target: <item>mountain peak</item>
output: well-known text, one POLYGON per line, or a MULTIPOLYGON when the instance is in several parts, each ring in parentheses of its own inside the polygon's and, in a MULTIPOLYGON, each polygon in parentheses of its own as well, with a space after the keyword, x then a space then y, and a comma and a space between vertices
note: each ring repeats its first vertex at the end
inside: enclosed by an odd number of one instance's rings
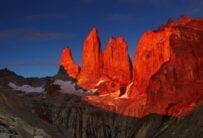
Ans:
POLYGON ((198 19, 188 18, 182 17, 182 19, 175 21, 171 20, 170 23, 163 26, 159 29, 154 31, 147 31, 140 39, 134 56, 133 73, 130 73, 127 58, 127 47, 127 43, 121 38, 110 38, 106 48, 103 53, 103 77, 113 81, 99 83, 107 92, 113 90, 113 94, 109 94, 91 98, 86 98, 87 101, 92 104, 105 109, 117 112, 123 115, 142 117, 151 113, 155 113, 172 116, 183 116, 197 107, 202 104, 203 98, 202 92, 203 86, 203 73, 202 69, 203 57, 202 59, 203 51, 202 47, 203 39, 202 30, 203 19, 198 19), (115 93, 120 90, 120 97, 115 93), (106 103, 111 103, 112 108, 106 103), (131 81, 131 77, 134 76, 131 81), (112 89, 111 85, 115 89, 112 89))
POLYGON ((79 73, 78 80, 78 84, 82 87, 86 89, 91 88, 97 82, 101 75, 102 62, 101 55, 101 46, 100 41, 97 30, 96 28, 93 28, 88 35, 85 40, 83 45, 82 62, 81 72, 79 73))
POLYGON ((99 38, 97 30, 93 29, 88 35, 84 42, 83 48, 82 65, 81 71, 77 77, 77 84, 85 89, 92 91, 95 90, 102 96, 88 97, 84 97, 88 102, 99 107, 114 111, 124 115, 142 117, 148 114, 153 113, 175 116, 182 116, 189 112, 202 103, 203 99, 202 93, 203 85, 203 75, 202 68, 203 58, 202 59, 203 52, 202 45, 203 41, 202 30, 203 19, 196 19, 185 17, 181 17, 183 18, 177 21, 170 20, 168 23, 157 30, 145 32, 139 41, 134 57, 134 63, 132 64, 128 52, 128 47, 127 43, 123 37, 110 37, 105 50, 102 52, 99 38), (108 103, 111 103, 111 108, 108 103))
POLYGON ((0 69, 0 75, 1 77, 5 76, 9 77, 7 76, 17 76, 17 74, 16 73, 12 71, 7 68, 2 68, 4 69, 0 69))
POLYGON ((66 46, 63 50, 61 56, 61 58, 60 65, 63 66, 66 71, 68 75, 74 78, 76 78, 80 70, 80 67, 75 63, 73 59, 71 50, 70 48, 66 46))
POLYGON ((99 39, 98 36, 99 38, 97 28, 95 27, 93 28, 92 28, 87 37, 86 40, 93 39, 97 39, 95 40, 99 39))
POLYGON ((66 62, 70 62, 71 61, 72 62, 73 61, 72 57, 72 53, 70 48, 67 46, 65 46, 62 52, 62 56, 66 57, 65 58, 61 58, 61 64, 66 64, 66 62), (72 60, 67 60, 67 59, 71 59, 72 60))
POLYGON ((111 81, 117 86, 113 88, 109 88, 109 87, 107 84, 108 88, 115 91, 118 90, 122 87, 126 87, 130 82, 132 77, 132 67, 128 52, 128 47, 126 41, 121 37, 111 37, 110 36, 109 41, 103 53, 103 72, 102 76, 105 78, 107 78, 111 81))

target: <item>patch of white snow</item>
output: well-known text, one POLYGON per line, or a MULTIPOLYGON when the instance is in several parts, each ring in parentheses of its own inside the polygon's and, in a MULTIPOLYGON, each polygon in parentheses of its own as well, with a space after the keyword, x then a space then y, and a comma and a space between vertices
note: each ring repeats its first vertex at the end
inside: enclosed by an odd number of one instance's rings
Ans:
POLYGON ((34 87, 30 85, 24 85, 20 86, 15 84, 16 83, 9 82, 8 86, 13 89, 17 91, 21 91, 27 93, 40 93, 44 92, 44 88, 42 86, 40 87, 34 87))
POLYGON ((106 81, 102 79, 101 80, 97 82, 96 86, 98 86, 106 81))
POLYGON ((130 89, 133 84, 133 82, 132 82, 127 86, 125 94, 120 97, 121 98, 128 98, 128 94, 130 89))
POLYGON ((70 81, 56 80, 55 80, 53 84, 56 84, 60 86, 61 90, 62 93, 66 93, 73 94, 78 96, 82 96, 89 95, 91 94, 81 89, 76 90, 75 87, 76 84, 70 81))

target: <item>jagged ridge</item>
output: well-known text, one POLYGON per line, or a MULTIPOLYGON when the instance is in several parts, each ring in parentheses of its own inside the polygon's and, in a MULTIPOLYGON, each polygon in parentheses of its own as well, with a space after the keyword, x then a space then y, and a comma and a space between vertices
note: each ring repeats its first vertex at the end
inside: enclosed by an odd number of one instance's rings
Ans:
POLYGON ((95 28, 91 31, 84 44, 82 70, 79 74, 80 77, 76 78, 80 83, 77 84, 89 90, 93 89, 100 92, 101 96, 93 97, 84 97, 84 99, 90 103, 99 107, 126 115, 140 117, 144 116, 151 113, 156 113, 175 116, 180 116, 184 115, 192 110, 196 107, 202 104, 203 98, 202 89, 203 91, 203 77, 202 73, 203 57, 203 50, 202 46, 203 42, 203 19, 194 19, 184 16, 177 21, 169 20, 167 24, 162 26, 157 30, 145 32, 138 44, 134 58, 133 71, 130 67, 131 65, 127 50, 127 45, 123 38, 111 38, 106 49, 101 57, 100 43, 97 32, 95 28), (132 81, 128 74, 133 74, 132 81), (120 57, 120 56, 123 51, 124 49, 124 55, 120 57), (92 49, 96 47, 96 51, 92 49), (120 60, 120 64, 116 63, 120 60), (122 77, 124 73, 126 76, 122 77), (124 79, 126 83, 123 83, 124 79))

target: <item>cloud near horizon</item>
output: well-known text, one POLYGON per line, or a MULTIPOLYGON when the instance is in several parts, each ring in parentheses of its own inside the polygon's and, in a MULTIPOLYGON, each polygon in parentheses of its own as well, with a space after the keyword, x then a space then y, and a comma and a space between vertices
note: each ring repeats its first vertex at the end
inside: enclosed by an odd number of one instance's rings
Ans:
POLYGON ((40 14, 35 14, 24 16, 22 17, 29 20, 33 20, 38 19, 36 20, 49 19, 54 19, 52 20, 61 19, 68 18, 68 16, 66 16, 63 14, 49 13, 44 13, 40 14))
POLYGON ((42 67, 45 66, 43 67, 50 66, 59 66, 60 63, 58 62, 46 61, 42 62, 44 61, 36 62, 32 61, 34 62, 21 62, 7 63, 0 63, 0 67, 12 66, 25 67, 29 67, 33 66, 34 68, 34 66, 38 67, 42 67))
POLYGON ((31 29, 26 29, 20 28, 22 29, 11 29, 0 31, 0 39, 20 39, 37 40, 52 40, 59 39, 70 38, 74 36, 71 34, 67 34, 59 32, 51 32, 39 31, 31 29))

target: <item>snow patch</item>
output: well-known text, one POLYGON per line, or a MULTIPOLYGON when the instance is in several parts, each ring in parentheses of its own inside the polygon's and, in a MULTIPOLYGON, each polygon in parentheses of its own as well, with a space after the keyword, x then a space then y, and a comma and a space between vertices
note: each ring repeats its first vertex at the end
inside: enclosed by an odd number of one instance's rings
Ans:
POLYGON ((120 97, 121 98, 128 98, 128 94, 130 89, 133 84, 133 82, 132 82, 127 86, 125 94, 120 97))
POLYGON ((103 83, 105 82, 105 80, 101 80, 103 79, 99 80, 95 86, 96 87, 87 91, 90 93, 95 93, 99 90, 98 89, 97 87, 103 83))
POLYGON ((61 90, 62 93, 66 93, 73 94, 79 96, 84 96, 89 95, 91 94, 81 89, 76 90, 75 87, 76 84, 70 81, 56 80, 52 83, 55 84, 56 84, 60 86, 61 90))
POLYGON ((17 91, 21 91, 27 93, 40 93, 44 92, 44 88, 42 87, 34 87, 30 85, 24 85, 20 86, 15 84, 16 83, 9 82, 8 86, 13 89, 17 91))
POLYGON ((97 82, 96 87, 105 82, 105 80, 102 80, 101 78, 101 80, 97 82))
POLYGON ((99 90, 96 88, 94 89, 87 90, 89 91, 87 92, 94 93, 95 93, 99 90))
POLYGON ((117 90, 117 91, 105 94, 99 95, 101 97, 107 97, 105 96, 116 98, 119 96, 120 92, 120 90, 117 90))

